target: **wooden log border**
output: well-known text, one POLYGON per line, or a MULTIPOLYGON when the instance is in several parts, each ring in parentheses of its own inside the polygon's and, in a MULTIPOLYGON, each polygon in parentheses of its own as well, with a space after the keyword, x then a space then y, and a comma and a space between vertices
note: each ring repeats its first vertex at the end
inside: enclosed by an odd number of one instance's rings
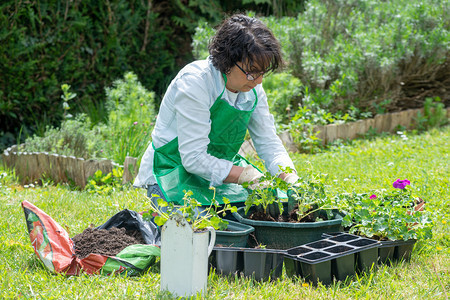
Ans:
POLYGON ((4 150, 2 157, 3 164, 10 169, 14 169, 20 184, 24 185, 36 182, 43 178, 52 180, 56 183, 72 183, 83 189, 86 186, 88 178, 94 174, 98 169, 105 175, 111 172, 113 168, 120 167, 124 168, 123 184, 133 181, 137 171, 136 169, 137 159, 132 157, 126 157, 126 164, 122 166, 107 159, 96 160, 92 159, 87 160, 80 158, 55 154, 51 154, 46 152, 17 152, 18 147, 15 145, 4 150))
MULTIPOLYGON (((86 186, 88 178, 94 174, 97 170, 101 170, 103 174, 107 174, 111 172, 113 168, 120 167, 124 168, 123 181, 124 184, 133 181, 137 174, 137 158, 129 157, 125 159, 124 166, 121 166, 108 159, 96 160, 91 159, 87 160, 80 158, 55 154, 51 154, 44 152, 35 152, 31 153, 18 151, 19 147, 15 145, 6 149, 2 154, 2 160, 4 165, 10 169, 14 169, 20 183, 24 185, 34 182, 42 178, 49 178, 58 183, 66 183, 71 182, 82 188, 86 186)), ((359 120, 355 122, 341 124, 319 125, 314 127, 313 131, 323 144, 328 144, 338 139, 349 140, 354 139, 363 135, 372 129, 379 133, 384 132, 394 132, 400 125, 409 130, 417 127, 416 120, 419 112, 423 114, 423 109, 412 109, 404 111, 378 115, 371 119, 359 120)), ((294 142, 291 134, 287 131, 279 134, 279 137, 287 149, 292 152, 297 152, 298 149, 294 142)), ((251 155, 255 155, 256 151, 252 141, 249 140, 244 142, 239 152, 242 156, 251 155)), ((448 117, 450 114, 450 108, 446 108, 448 117)))

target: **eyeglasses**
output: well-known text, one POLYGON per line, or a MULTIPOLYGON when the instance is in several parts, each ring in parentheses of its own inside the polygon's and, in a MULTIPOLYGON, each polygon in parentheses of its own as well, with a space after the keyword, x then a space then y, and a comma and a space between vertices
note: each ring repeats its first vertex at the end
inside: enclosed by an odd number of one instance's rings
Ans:
POLYGON ((251 74, 242 69, 236 62, 235 64, 246 76, 248 81, 253 81, 259 78, 259 77, 264 75, 265 73, 266 72, 261 72, 257 74, 251 74))

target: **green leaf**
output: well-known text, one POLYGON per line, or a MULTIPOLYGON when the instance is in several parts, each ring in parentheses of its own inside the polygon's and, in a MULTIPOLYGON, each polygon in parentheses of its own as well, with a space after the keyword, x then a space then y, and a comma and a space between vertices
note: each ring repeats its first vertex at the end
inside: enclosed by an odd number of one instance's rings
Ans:
POLYGON ((159 226, 163 226, 167 220, 168 219, 165 219, 160 216, 156 216, 154 219, 155 224, 159 226))
POLYGON ((168 204, 163 198, 159 197, 158 196, 157 201, 158 205, 161 207, 167 207, 168 205, 168 204))

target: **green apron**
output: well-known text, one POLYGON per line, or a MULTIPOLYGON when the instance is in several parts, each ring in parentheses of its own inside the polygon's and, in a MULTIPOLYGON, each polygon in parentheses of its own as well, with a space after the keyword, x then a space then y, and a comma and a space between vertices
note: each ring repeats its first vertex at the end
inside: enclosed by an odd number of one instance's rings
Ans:
MULTIPOLYGON (((193 192, 192 197, 203 205, 211 205, 211 200, 214 196, 214 191, 210 189, 210 182, 195 174, 188 173, 182 165, 181 158, 178 147, 178 136, 164 146, 154 149, 153 173, 159 186, 168 202, 173 202, 179 205, 183 205, 184 192, 189 190, 193 192)), ((254 104, 251 110, 247 111, 239 110, 230 105, 222 98, 225 88, 210 109, 211 129, 209 135, 210 143, 207 149, 207 153, 218 158, 232 161, 234 165, 246 167, 250 163, 238 153, 241 146, 244 141, 249 121, 258 101, 255 89, 253 89, 255 100, 254 104)), ((226 196, 232 203, 239 202, 244 202, 248 196, 248 192, 240 185, 232 183, 226 183, 216 188, 215 199, 221 204, 223 204, 222 198, 226 196)), ((226 87, 227 78, 223 75, 226 87)))

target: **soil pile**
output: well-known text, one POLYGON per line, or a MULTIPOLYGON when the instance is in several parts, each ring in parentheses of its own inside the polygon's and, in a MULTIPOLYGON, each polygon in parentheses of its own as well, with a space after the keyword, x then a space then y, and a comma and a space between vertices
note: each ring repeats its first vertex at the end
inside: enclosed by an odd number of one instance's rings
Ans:
POLYGON ((82 233, 75 235, 72 239, 75 245, 75 252, 78 258, 83 259, 92 253, 110 256, 114 256, 116 255, 125 248, 130 245, 137 244, 146 244, 139 231, 128 231, 124 228, 119 228, 113 227, 109 229, 103 229, 87 228, 82 233))

